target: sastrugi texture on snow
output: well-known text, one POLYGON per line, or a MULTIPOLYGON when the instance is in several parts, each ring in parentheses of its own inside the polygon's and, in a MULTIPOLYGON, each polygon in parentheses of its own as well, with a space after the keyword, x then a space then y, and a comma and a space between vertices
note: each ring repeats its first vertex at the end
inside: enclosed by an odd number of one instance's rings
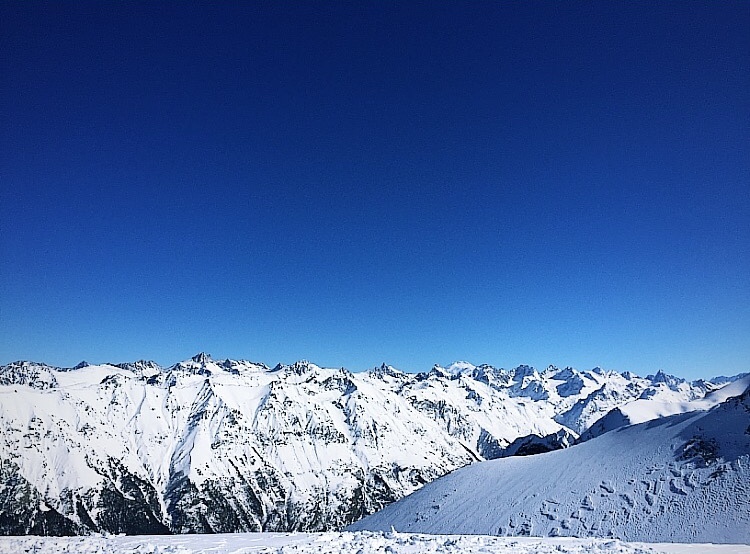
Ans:
POLYGON ((472 462, 568 446, 607 412, 637 399, 679 404, 681 412, 707 403, 719 386, 706 381, 689 382, 659 373, 645 378, 601 370, 581 371, 551 367, 541 372, 525 365, 512 370, 458 363, 419 374, 407 374, 385 365, 363 373, 321 368, 307 362, 272 367, 245 361, 215 361, 204 353, 165 369, 152 362, 93 365, 83 363, 68 370, 25 361, 0 366, 0 534, 77 534, 91 532, 142 534, 201 532, 327 530, 343 527, 419 489, 422 485, 472 462))

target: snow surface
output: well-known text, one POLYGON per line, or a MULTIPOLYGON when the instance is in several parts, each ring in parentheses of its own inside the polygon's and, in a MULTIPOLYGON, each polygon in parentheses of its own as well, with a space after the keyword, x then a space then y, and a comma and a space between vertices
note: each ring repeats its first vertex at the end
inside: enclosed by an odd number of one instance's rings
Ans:
POLYGON ((350 526, 350 530, 397 530, 407 532, 508 535, 615 537, 622 540, 656 542, 665 541, 688 542, 750 543, 750 393, 750 389, 739 397, 731 398, 708 411, 680 414, 613 431, 567 449, 532 456, 498 459, 472 465, 458 470, 426 486, 417 492, 350 526))
POLYGON ((41 537, 0 537, 0 554, 15 554, 30 552, 41 554, 73 553, 82 554, 245 554, 256 553, 279 554, 307 553, 328 554, 421 554, 425 553, 500 554, 644 554, 648 553, 691 554, 750 554, 750 546, 699 544, 641 544, 602 539, 546 538, 517 537, 510 538, 470 535, 425 535, 389 532, 385 533, 328 533, 316 534, 289 534, 255 533, 166 536, 120 536, 110 537, 98 536, 63 538, 41 537))

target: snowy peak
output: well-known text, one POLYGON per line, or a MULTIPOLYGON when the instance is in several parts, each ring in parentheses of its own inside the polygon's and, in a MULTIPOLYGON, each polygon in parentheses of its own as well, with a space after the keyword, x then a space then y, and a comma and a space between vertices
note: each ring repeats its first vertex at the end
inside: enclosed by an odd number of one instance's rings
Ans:
POLYGON ((750 375, 750 373, 741 373, 734 376, 725 376, 723 375, 712 378, 708 381, 712 384, 716 386, 720 386, 729 383, 733 381, 750 375))
POLYGON ((200 352, 191 358, 178 363, 171 367, 168 371, 174 371, 197 375, 207 376, 218 373, 226 372, 234 374, 238 374, 243 370, 257 369, 268 370, 264 364, 255 364, 243 360, 237 361, 228 359, 221 361, 216 361, 208 354, 204 352, 200 352))
POLYGON ((139 360, 135 362, 118 363, 116 364, 109 364, 115 367, 133 372, 133 373, 142 377, 147 377, 163 371, 160 365, 155 362, 150 360, 139 360))
POLYGON ((200 364, 204 366, 208 363, 210 363, 213 361, 210 355, 204 352, 200 352, 191 358, 194 363, 200 364))
POLYGON ((518 381, 522 381, 525 379, 532 380, 530 379, 538 380, 540 376, 539 372, 534 367, 526 365, 520 365, 514 369, 512 373, 514 379, 518 381))
POLYGON ((368 374, 373 377, 383 380, 389 380, 402 382, 410 379, 409 374, 397 369, 394 367, 385 363, 368 371, 368 374))
POLYGON ((648 375, 647 378, 656 384, 658 383, 662 383, 672 388, 676 388, 681 384, 685 382, 685 380, 667 374, 660 369, 655 375, 648 375))
POLYGON ((458 375, 472 372, 477 368, 473 364, 463 361, 454 362, 445 368, 445 373, 452 375, 458 375))

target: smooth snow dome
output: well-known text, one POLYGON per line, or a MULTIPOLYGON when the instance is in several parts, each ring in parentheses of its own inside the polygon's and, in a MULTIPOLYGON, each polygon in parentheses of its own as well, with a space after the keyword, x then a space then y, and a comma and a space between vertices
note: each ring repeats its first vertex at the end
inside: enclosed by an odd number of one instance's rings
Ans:
POLYGON ((680 414, 617 430, 568 449, 522 458, 508 458, 478 463, 456 471, 426 486, 417 492, 350 526, 351 530, 389 530, 428 533, 613 537, 630 541, 650 541, 750 543, 750 389, 741 396, 730 399, 709 411, 680 414))

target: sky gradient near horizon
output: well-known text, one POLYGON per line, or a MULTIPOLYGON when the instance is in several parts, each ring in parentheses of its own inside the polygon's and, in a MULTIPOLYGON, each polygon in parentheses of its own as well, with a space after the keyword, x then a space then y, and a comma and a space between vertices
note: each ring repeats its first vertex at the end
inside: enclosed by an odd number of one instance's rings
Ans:
POLYGON ((414 372, 458 360, 508 367, 520 364, 589 367, 701 377, 750 371, 750 2, 382 2, 122 3, 6 1, 0 4, 0 263, 0 364, 21 358, 65 365, 151 358, 165 366, 204 350, 216 356, 287 364, 304 357, 319 365, 362 370, 384 362, 414 372))

